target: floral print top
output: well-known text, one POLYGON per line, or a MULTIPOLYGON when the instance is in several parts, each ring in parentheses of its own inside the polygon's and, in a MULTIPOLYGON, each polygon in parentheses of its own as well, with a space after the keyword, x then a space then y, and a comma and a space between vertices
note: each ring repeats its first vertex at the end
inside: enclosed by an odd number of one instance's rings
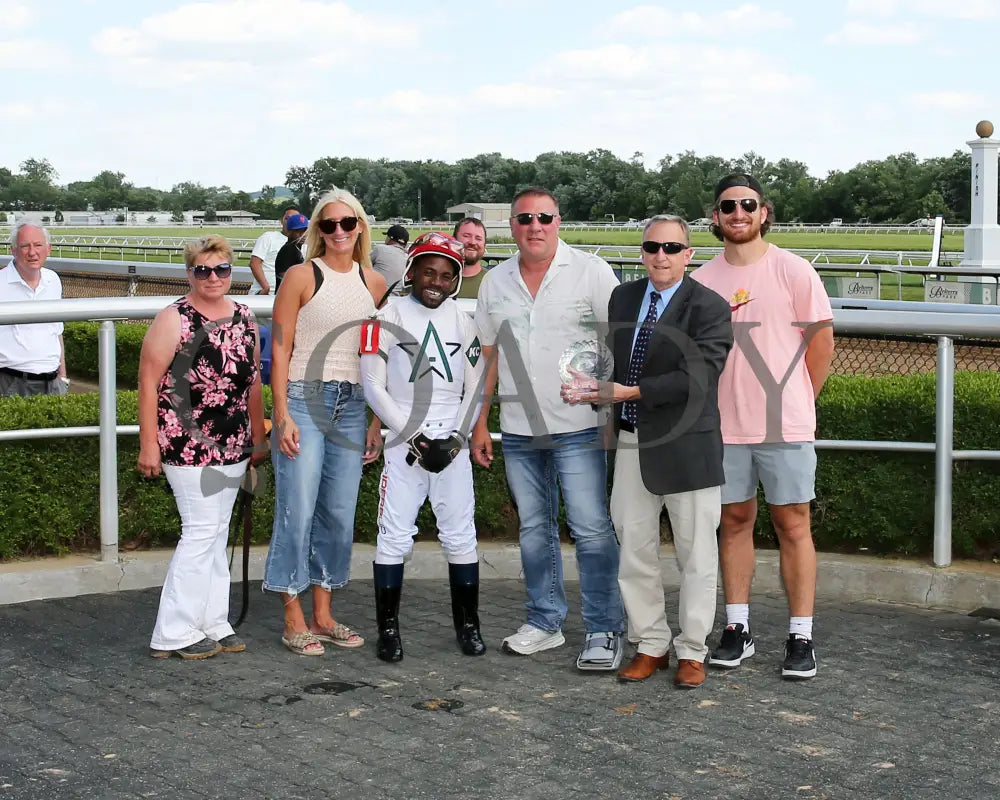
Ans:
POLYGON ((172 304, 180 314, 181 335, 174 359, 158 385, 158 438, 163 463, 178 466, 214 466, 237 463, 249 457, 252 447, 249 414, 250 391, 258 375, 258 367, 253 358, 257 335, 257 322, 246 306, 236 303, 232 319, 215 323, 196 310, 185 297, 172 304))

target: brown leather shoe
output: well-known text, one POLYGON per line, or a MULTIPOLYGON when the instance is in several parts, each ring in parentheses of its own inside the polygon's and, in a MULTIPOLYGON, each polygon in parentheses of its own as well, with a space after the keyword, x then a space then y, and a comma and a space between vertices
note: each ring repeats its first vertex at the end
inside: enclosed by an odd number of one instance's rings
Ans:
POLYGON ((695 688, 701 685, 705 680, 706 674, 704 664, 701 662, 688 659, 679 659, 678 663, 678 667, 674 677, 674 685, 680 688, 695 688))
POLYGON ((662 656, 656 657, 640 653, 636 653, 632 660, 617 673, 619 681, 635 682, 647 679, 657 670, 664 670, 668 668, 669 662, 669 652, 662 656))

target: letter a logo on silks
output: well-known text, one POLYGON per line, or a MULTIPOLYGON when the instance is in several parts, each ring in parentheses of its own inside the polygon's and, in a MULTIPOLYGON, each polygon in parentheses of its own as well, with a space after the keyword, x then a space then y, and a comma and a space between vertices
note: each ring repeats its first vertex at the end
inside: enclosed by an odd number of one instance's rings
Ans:
POLYGON ((400 347, 411 356, 415 356, 409 382, 413 383, 432 372, 450 383, 454 380, 449 361, 449 357, 459 351, 461 347, 461 343, 450 342, 443 344, 433 324, 429 322, 422 342, 417 352, 412 352, 417 346, 417 342, 399 343, 400 347), (451 351, 446 350, 446 345, 451 351))
POLYGON ((361 342, 360 355, 369 355, 378 354, 379 350, 379 338, 380 326, 378 320, 366 320, 362 323, 361 330, 361 342))
POLYGON ((476 337, 467 349, 465 354, 472 367, 476 366, 482 354, 482 349, 478 337, 476 337))

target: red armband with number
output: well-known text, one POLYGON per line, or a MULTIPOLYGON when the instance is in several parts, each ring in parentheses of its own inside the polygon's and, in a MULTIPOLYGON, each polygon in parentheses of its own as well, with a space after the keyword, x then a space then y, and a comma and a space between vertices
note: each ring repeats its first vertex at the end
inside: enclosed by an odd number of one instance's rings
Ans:
POLYGON ((379 338, 380 326, 378 320, 366 320, 361 327, 361 342, 360 355, 379 353, 379 338))

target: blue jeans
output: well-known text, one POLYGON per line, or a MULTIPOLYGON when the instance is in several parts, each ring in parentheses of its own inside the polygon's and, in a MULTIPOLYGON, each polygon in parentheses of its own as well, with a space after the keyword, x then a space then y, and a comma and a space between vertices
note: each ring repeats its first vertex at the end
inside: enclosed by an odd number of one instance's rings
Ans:
POLYGON ((624 613, 618 585, 619 547, 608 512, 606 455, 600 444, 598 428, 552 435, 550 445, 543 449, 533 437, 503 433, 501 439, 507 479, 520 519, 520 547, 527 594, 528 623, 544 631, 560 630, 568 612, 565 593, 557 521, 560 488, 563 494, 570 528, 575 543, 580 585, 582 614, 587 632, 624 631, 624 613))
POLYGON ((348 382, 290 381, 287 390, 289 414, 298 426, 300 451, 293 460, 281 453, 276 444, 272 448, 275 479, 275 507, 273 531, 265 567, 263 589, 297 596, 311 584, 331 589, 345 585, 349 577, 356 505, 365 442, 366 418, 362 386, 348 382))

